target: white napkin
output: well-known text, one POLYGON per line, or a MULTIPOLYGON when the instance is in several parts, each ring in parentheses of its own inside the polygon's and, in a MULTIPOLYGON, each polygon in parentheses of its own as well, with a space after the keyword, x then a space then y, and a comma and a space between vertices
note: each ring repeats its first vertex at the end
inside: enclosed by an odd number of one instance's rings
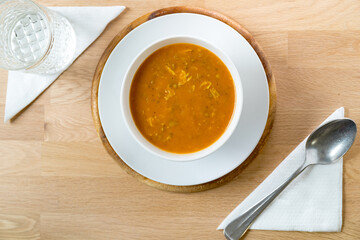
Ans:
MULTIPOLYGON (((264 211, 254 222, 250 229, 293 231, 324 232, 340 232, 342 225, 342 183, 343 161, 341 159, 335 163, 330 165, 322 165, 310 167, 298 176, 264 211)), ((219 226, 218 229, 223 229, 235 218, 244 213, 247 209, 255 204, 287 179, 301 164, 304 160, 306 139, 298 146, 244 201, 231 212, 219 226)), ((323 124, 328 121, 336 119, 340 119, 344 117, 344 109, 343 107, 336 110, 332 115, 327 118, 323 124)))
MULTIPOLYGON (((58 12, 69 20, 73 27, 77 38, 75 54, 73 61, 101 34, 109 22, 118 16, 125 8, 124 6, 112 6, 108 7, 48 7, 52 10, 58 12)), ((50 75, 42 75, 26 73, 15 71, 9 71, 8 78, 5 112, 4 121, 8 121, 33 101, 52 83, 56 80, 61 73, 58 73, 50 75)))

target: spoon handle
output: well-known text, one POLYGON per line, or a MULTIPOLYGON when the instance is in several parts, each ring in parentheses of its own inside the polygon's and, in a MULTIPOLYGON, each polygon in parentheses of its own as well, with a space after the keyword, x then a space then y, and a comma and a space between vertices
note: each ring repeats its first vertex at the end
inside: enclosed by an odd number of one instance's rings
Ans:
POLYGON ((252 223, 270 203, 285 189, 290 182, 304 170, 308 166, 302 166, 294 172, 286 181, 267 196, 260 201, 244 213, 235 219, 226 226, 224 230, 224 234, 227 240, 237 240, 241 238, 248 229, 252 223))

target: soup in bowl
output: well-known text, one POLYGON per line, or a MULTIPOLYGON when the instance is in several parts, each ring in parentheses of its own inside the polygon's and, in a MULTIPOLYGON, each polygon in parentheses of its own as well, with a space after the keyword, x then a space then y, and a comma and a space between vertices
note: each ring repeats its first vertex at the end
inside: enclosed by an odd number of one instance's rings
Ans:
POLYGON ((126 124, 131 134, 137 142, 150 152, 166 159, 180 161, 186 161, 198 159, 206 156, 217 150, 228 140, 235 129, 241 115, 243 96, 241 81, 236 68, 228 56, 220 50, 207 42, 198 38, 180 36, 163 39, 149 46, 138 55, 129 67, 122 85, 121 96, 122 113, 126 124))

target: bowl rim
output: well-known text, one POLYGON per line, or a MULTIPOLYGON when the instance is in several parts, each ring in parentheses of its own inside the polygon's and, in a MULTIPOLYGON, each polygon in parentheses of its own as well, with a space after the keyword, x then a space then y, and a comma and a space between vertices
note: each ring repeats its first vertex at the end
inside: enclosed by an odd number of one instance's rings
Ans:
POLYGON ((243 102, 243 91, 241 79, 237 69, 230 57, 221 50, 206 40, 198 37, 183 35, 175 35, 165 37, 151 43, 141 50, 131 62, 127 69, 121 85, 120 98, 120 103, 121 111, 126 127, 137 143, 149 152, 157 156, 168 160, 184 162, 198 160, 211 154, 223 146, 232 135, 238 124, 242 112, 243 102), (200 46, 215 54, 225 65, 229 71, 233 79, 235 95, 235 101, 232 115, 225 130, 218 139, 208 146, 198 151, 189 153, 175 153, 164 150, 156 146, 146 139, 137 127, 133 119, 130 108, 129 93, 134 76, 141 65, 151 54, 163 47, 177 43, 188 43, 200 46), (162 43, 173 40, 176 42, 163 44, 162 43), (184 40, 186 41, 177 41, 178 39, 184 40))

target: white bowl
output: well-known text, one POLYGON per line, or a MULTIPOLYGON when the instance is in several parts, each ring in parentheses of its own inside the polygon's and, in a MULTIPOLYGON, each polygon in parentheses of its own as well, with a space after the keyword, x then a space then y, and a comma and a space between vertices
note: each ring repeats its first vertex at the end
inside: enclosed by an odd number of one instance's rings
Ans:
POLYGON ((156 155, 163 158, 176 161, 189 161, 202 158, 212 153, 218 149, 230 138, 238 123, 242 111, 243 95, 241 80, 237 70, 234 64, 226 54, 214 46, 210 44, 205 40, 186 36, 173 36, 158 41, 150 45, 137 55, 131 64, 126 73, 122 86, 120 100, 123 118, 129 131, 134 138, 143 148, 156 155), (209 50, 222 60, 228 69, 233 79, 235 88, 235 101, 233 114, 227 127, 221 137, 209 146, 199 151, 190 153, 180 154, 165 151, 157 147, 151 143, 143 136, 134 123, 131 112, 129 99, 131 83, 136 72, 145 59, 157 50, 165 46, 176 43, 189 43, 201 46, 209 50))

